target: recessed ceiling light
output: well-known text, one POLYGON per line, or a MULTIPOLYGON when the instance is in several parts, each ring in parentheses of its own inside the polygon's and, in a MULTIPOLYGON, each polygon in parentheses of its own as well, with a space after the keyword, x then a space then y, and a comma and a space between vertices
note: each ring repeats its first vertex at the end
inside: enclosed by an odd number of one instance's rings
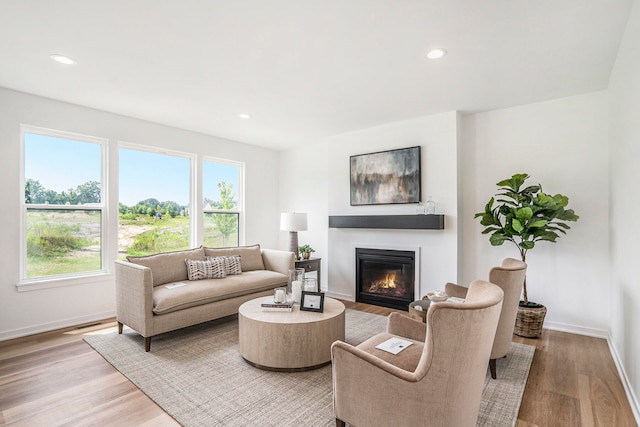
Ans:
POLYGON ((240 114, 238 114, 238 117, 243 119, 247 119, 251 118, 251 115, 244 113, 240 114))
POLYGON ((430 59, 437 59, 441 58, 446 55, 447 51, 443 48, 435 48, 437 49, 433 49, 427 53, 427 57, 430 59))
POLYGON ((77 63, 75 60, 69 57, 63 55, 57 54, 53 54, 49 57, 55 61, 62 64, 69 65, 73 65, 77 63))

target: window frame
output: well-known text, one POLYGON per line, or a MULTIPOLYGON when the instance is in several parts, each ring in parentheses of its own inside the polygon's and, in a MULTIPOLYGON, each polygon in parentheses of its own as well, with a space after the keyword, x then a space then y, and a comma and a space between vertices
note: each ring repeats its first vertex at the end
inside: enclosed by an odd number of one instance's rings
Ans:
POLYGON ((197 179, 200 184, 197 198, 199 205, 200 226, 198 230, 199 243, 204 244, 204 217, 205 213, 217 213, 238 214, 238 246, 244 245, 244 221, 245 217, 244 212, 244 179, 245 163, 243 162, 224 159, 212 156, 203 155, 198 163, 199 168, 197 176, 197 179), (204 210, 204 162, 217 163, 238 167, 237 208, 236 210, 213 209, 204 210))
MULTIPOLYGON (((189 161, 189 248, 195 247, 198 240, 198 233, 196 229, 202 221, 198 218, 200 210, 196 210, 196 215, 194 215, 194 201, 197 200, 195 196, 198 178, 196 178, 197 172, 196 168, 197 162, 197 154, 147 145, 122 141, 118 141, 117 146, 117 154, 118 160, 120 155, 120 149, 125 149, 141 151, 149 153, 184 158, 189 161)), ((116 170, 118 186, 116 193, 117 207, 120 200, 119 194, 120 180, 120 161, 116 170)), ((115 221, 116 225, 115 235, 117 248, 119 244, 118 226, 119 220, 119 213, 116 207, 115 221)))
POLYGON ((19 234, 20 232, 19 263, 20 276, 16 284, 16 291, 21 292, 67 286, 110 283, 114 277, 113 267, 118 253, 119 189, 119 149, 124 148, 185 158, 189 160, 189 203, 190 215, 189 247, 196 247, 204 243, 204 219, 203 176, 204 162, 219 163, 238 167, 237 210, 212 209, 206 211, 213 213, 233 213, 238 215, 238 245, 243 245, 245 241, 245 162, 227 159, 199 153, 174 150, 161 147, 110 139, 106 137, 101 137, 25 124, 20 124, 20 175, 18 192, 20 215, 19 234), (26 169, 25 146, 25 134, 35 134, 87 143, 99 144, 100 150, 100 179, 101 203, 88 206, 74 205, 30 204, 25 202, 26 169), (101 216, 100 226, 101 230, 101 270, 96 270, 27 278, 27 209, 74 210, 99 211, 101 216))
POLYGON ((109 215, 108 208, 109 204, 108 155, 109 140, 105 138, 29 125, 20 124, 20 189, 19 193, 20 201, 20 277, 16 286, 19 291, 38 289, 98 281, 103 281, 105 277, 111 274, 109 266, 109 215), (100 203, 88 206, 78 205, 30 204, 25 201, 26 170, 25 143, 25 134, 33 134, 93 144, 97 144, 100 148, 100 203), (95 270, 60 274, 27 278, 27 218, 29 209, 38 210, 76 210, 99 211, 101 216, 100 223, 100 255, 101 269, 95 270))

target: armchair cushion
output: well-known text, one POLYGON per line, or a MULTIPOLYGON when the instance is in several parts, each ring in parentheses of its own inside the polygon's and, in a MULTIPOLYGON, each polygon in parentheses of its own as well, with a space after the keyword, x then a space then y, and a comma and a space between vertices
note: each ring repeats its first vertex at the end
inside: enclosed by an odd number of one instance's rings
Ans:
POLYGON ((360 349, 399 368, 409 372, 415 372, 419 361, 422 354, 424 343, 419 341, 409 339, 403 336, 401 337, 412 342, 412 344, 404 349, 396 355, 383 350, 377 349, 376 346, 385 341, 397 336, 389 333, 380 333, 368 339, 357 346, 360 349))

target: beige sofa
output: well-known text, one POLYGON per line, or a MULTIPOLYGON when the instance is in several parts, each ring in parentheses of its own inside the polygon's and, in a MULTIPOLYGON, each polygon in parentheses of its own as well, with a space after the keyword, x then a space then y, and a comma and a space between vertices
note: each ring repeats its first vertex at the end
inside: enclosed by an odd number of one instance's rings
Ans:
POLYGON ((199 248, 140 257, 127 257, 127 261, 116 261, 116 312, 119 334, 124 324, 133 329, 145 338, 145 351, 149 351, 152 336, 237 313, 241 304, 256 297, 272 295, 274 288, 287 285, 288 269, 294 268, 294 253, 279 250, 261 249, 259 245, 233 248, 199 248), (223 278, 212 278, 200 280, 188 280, 193 271, 188 271, 186 260, 208 261, 200 264, 212 265, 208 260, 214 258, 218 261, 224 257, 234 258, 239 256, 241 273, 228 275, 223 278))

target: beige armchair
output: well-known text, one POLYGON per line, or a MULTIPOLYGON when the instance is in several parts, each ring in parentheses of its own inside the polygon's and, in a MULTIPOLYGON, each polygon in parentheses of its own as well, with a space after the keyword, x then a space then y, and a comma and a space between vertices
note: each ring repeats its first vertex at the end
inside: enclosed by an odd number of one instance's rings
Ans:
MULTIPOLYGON (((505 357, 510 350, 517 311, 518 306, 520 299, 526 274, 527 264, 519 260, 509 258, 504 259, 501 266, 492 268, 489 274, 489 282, 496 284, 504 291, 504 299, 500 318, 493 343, 489 364, 492 378, 496 379, 497 375, 496 370, 496 361, 498 358, 505 357)), ((445 285, 445 292, 450 296, 465 298, 467 293, 467 288, 449 283, 445 285)))
POLYGON ((502 289, 488 282, 478 280, 471 283, 465 303, 443 302, 431 304, 428 310, 426 324, 393 312, 388 319, 387 332, 376 335, 356 347, 337 340, 332 346, 332 359, 334 406, 337 426, 344 426, 345 422, 357 426, 476 426, 477 419, 487 365, 503 299, 502 289), (411 345, 396 355, 374 348, 394 335, 413 341, 411 345))

